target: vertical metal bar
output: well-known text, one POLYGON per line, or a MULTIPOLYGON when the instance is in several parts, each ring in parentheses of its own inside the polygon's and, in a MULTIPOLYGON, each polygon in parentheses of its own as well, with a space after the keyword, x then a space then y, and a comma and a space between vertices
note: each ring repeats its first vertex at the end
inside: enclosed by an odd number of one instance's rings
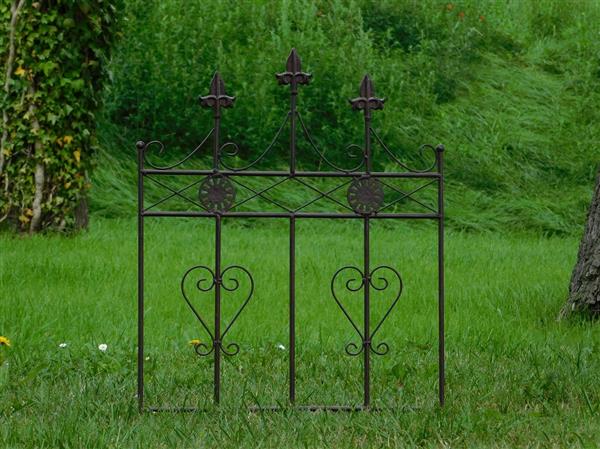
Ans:
POLYGON ((439 366, 439 402, 442 407, 445 403, 445 289, 444 266, 444 189, 443 162, 443 153, 444 149, 443 145, 436 146, 437 165, 438 171, 441 175, 438 181, 438 211, 439 215, 438 224, 438 328, 439 334, 438 338, 439 366))
POLYGON ((296 110, 297 94, 297 87, 295 82, 291 82, 291 87, 290 112, 290 173, 295 175, 296 169, 296 124, 297 114, 296 110))
POLYGON ((220 341, 221 289, 221 217, 218 213, 215 217, 215 291, 214 314, 214 339, 213 343, 214 353, 214 401, 218 404, 220 400, 220 341))
POLYGON ((296 364, 295 357, 295 336, 296 338, 295 331, 295 227, 296 221, 293 215, 290 220, 289 275, 289 352, 289 398, 292 405, 295 401, 296 364))
POLYGON ((364 273, 363 277, 364 289, 364 319, 363 342, 363 376, 364 398, 364 406, 369 408, 370 402, 370 316, 370 240, 369 218, 365 215, 364 222, 364 273))
MULTIPOLYGON (((214 128, 213 151, 213 170, 218 170, 219 154, 220 132, 220 112, 219 108, 220 107, 216 106, 214 116, 214 128)), ((218 100, 216 104, 218 105, 218 100)))
POLYGON ((138 172, 138 209, 137 213, 138 227, 138 296, 137 300, 138 330, 137 375, 137 388, 138 406, 139 412, 143 412, 144 402, 144 220, 143 214, 144 200, 144 179, 142 174, 144 157, 145 143, 139 140, 136 145, 138 152, 137 156, 138 172))
MULTIPOLYGON (((365 214, 364 221, 364 234, 363 238, 364 262, 363 280, 364 292, 364 305, 363 354, 363 404, 366 409, 370 404, 370 339, 370 227, 369 216, 365 214)), ((364 147, 365 169, 368 176, 372 172, 371 144, 371 111, 367 100, 364 110, 364 147)), ((369 98, 372 93, 372 85, 366 83, 364 95, 369 98)), ((366 76, 363 82, 370 83, 366 76)))
MULTIPOLYGON (((290 223, 289 274, 289 345, 290 349, 289 358, 289 398, 292 405, 295 401, 295 384, 296 380, 295 351, 295 223, 295 216, 290 216, 290 223)), ((290 139, 289 143, 290 147, 290 172, 293 177, 296 171, 296 147, 297 139, 296 132, 297 110, 297 97, 298 91, 296 78, 293 74, 290 84, 290 139)), ((300 70, 298 61, 297 67, 292 68, 300 70)))
POLYGON ((220 367, 221 347, 221 332, 220 328, 221 320, 221 286, 222 282, 221 273, 221 217, 218 213, 215 217, 215 274, 216 278, 215 283, 214 323, 214 340, 213 344, 214 348, 214 400, 217 405, 220 401, 220 377, 221 371, 220 367))
POLYGON ((367 106, 364 113, 365 135, 365 147, 364 152, 365 150, 364 156, 366 160, 366 172, 369 173, 372 171, 372 167, 371 144, 371 135, 370 130, 371 126, 371 115, 370 110, 367 106))

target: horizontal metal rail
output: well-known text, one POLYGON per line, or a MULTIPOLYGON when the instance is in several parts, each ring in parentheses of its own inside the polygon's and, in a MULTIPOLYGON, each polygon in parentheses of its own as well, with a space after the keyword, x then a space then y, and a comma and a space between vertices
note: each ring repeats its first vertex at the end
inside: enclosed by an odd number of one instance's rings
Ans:
MULTIPOLYGON (((317 412, 319 411, 340 412, 358 412, 363 411, 380 412, 384 410, 382 407, 366 407, 363 405, 350 406, 346 405, 299 405, 283 406, 269 405, 267 406, 251 406, 247 407, 247 410, 252 413, 271 412, 276 412, 288 410, 297 410, 317 412)), ((166 407, 149 407, 146 410, 152 413, 190 413, 207 412, 214 409, 207 407, 203 408, 187 407, 176 407, 172 408, 166 407)))
MULTIPOLYGON (((363 215, 349 213, 309 212, 300 212, 296 213, 284 212, 223 212, 217 213, 213 212, 193 211, 145 211, 141 213, 143 217, 214 217, 218 216, 223 217, 252 218, 306 218, 347 219, 364 219, 363 215)), ((392 213, 384 213, 380 214, 374 214, 369 217, 371 219, 432 219, 437 220, 441 218, 440 214, 427 213, 400 213, 396 214, 392 213)))
POLYGON ((205 170, 183 169, 141 169, 142 175, 177 175, 200 176, 208 176, 217 174, 225 176, 274 177, 315 177, 319 178, 330 177, 345 177, 358 178, 364 176, 387 178, 424 178, 435 179, 440 178, 440 174, 436 172, 368 172, 341 172, 319 171, 298 171, 294 172, 286 171, 266 171, 248 170, 244 171, 224 170, 205 170))

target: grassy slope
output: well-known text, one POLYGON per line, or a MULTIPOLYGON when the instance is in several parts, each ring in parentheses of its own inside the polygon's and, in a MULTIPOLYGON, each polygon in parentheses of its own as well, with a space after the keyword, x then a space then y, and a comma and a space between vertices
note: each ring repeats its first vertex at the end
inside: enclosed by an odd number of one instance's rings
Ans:
MULTIPOLYGON (((598 130, 578 135, 577 108, 569 107, 580 102, 581 98, 565 89, 564 81, 518 58, 489 54, 477 66, 472 78, 464 84, 458 99, 442 106, 422 127, 432 130, 429 140, 436 139, 446 144, 447 210, 449 225, 457 229, 470 230, 527 230, 538 233, 579 234, 589 205, 595 169, 594 145, 590 141, 598 134, 598 130)), ((99 155, 98 169, 93 174, 92 209, 100 216, 128 216, 135 207, 135 150, 131 144, 136 137, 115 136, 118 131, 110 125, 104 124, 102 149, 99 155)), ((280 199, 296 192, 283 188, 280 199)))
MULTIPOLYGON (((100 128, 102 143, 98 169, 93 176, 92 209, 106 216, 128 216, 133 208, 134 142, 140 138, 166 138, 169 153, 179 153, 178 142, 196 143, 211 120, 191 99, 205 86, 212 67, 221 67, 239 97, 235 108, 224 115, 224 125, 234 139, 251 140, 253 152, 265 145, 277 126, 279 90, 270 73, 280 67, 286 47, 280 41, 296 42, 315 76, 313 85, 303 91, 299 104, 313 114, 321 94, 339 122, 330 123, 329 113, 313 119, 317 141, 333 151, 351 137, 348 128, 360 120, 347 112, 341 99, 354 94, 360 72, 371 69, 380 93, 388 98, 385 110, 377 114, 374 124, 395 152, 407 158, 421 142, 443 142, 447 145, 448 217, 451 227, 469 230, 526 230, 549 234, 580 234, 598 163, 597 143, 600 139, 598 104, 600 97, 596 24, 600 18, 600 4, 581 0, 574 9, 568 2, 515 0, 502 3, 470 0, 446 3, 435 2, 360 2, 352 6, 323 6, 324 22, 314 16, 314 1, 311 8, 283 4, 270 9, 266 17, 240 6, 235 9, 216 7, 220 14, 208 22, 182 17, 178 0, 163 3, 159 15, 146 17, 153 10, 131 7, 144 18, 132 20, 128 38, 113 62, 114 83, 107 94, 108 109, 122 111, 117 120, 103 119, 100 128), (222 20, 223 38, 231 55, 202 35, 222 20), (340 52, 353 40, 361 44, 352 54, 352 74, 339 65, 340 52), (254 33, 247 41, 228 26, 242 19, 254 33), (420 43, 413 48, 386 47, 391 41, 406 38, 405 33, 420 43), (347 24, 332 11, 347 14, 367 32, 345 31, 347 24), (138 121, 165 132, 150 136, 136 128, 138 121), (290 36, 290 15, 298 18, 293 22, 302 32, 290 36), (184 35, 192 39, 191 48, 179 45, 184 35), (370 10, 379 11, 380 16, 368 18, 370 10), (199 77, 196 67, 208 74, 199 77), (252 75, 252 89, 245 81, 252 75), (257 128, 258 117, 263 117, 262 126, 257 128), (261 32, 267 22, 270 32, 261 32), (149 76, 134 75, 145 70, 149 76)), ((385 159, 376 150, 377 161, 385 159)), ((285 139, 280 151, 285 155, 285 139)))
MULTIPOLYGON (((374 263, 394 265, 403 273, 405 289, 400 305, 376 339, 390 343, 391 354, 374 360, 373 380, 376 403, 400 408, 392 413, 324 414, 291 411, 250 415, 236 408, 241 404, 286 402, 286 352, 275 348, 278 343, 286 344, 287 288, 285 225, 273 222, 252 227, 225 227, 224 264, 241 262, 255 274, 256 296, 226 339, 241 342, 241 353, 224 364, 224 403, 233 407, 200 415, 138 415, 135 408, 135 222, 96 219, 90 232, 68 239, 57 237, 12 238, 2 235, 0 328, 14 343, 8 354, 8 382, 0 387, 0 439, 2 447, 213 447, 218 441, 221 447, 431 447, 449 445, 453 447, 597 447, 600 417, 597 375, 599 370, 600 328, 589 323, 556 322, 577 247, 574 238, 448 234, 448 406, 440 411, 436 405, 436 311, 434 254, 434 229, 427 227, 375 228, 374 263), (97 350, 99 343, 109 344, 106 354, 97 350)), ((149 221, 147 249, 149 253, 147 304, 147 396, 152 405, 203 404, 211 395, 211 361, 196 358, 186 341, 205 337, 178 294, 178 279, 191 264, 211 262, 211 226, 192 221, 165 221, 160 228, 149 221)), ((340 265, 354 262, 360 253, 359 224, 301 222, 299 226, 299 327, 299 401, 306 403, 360 402, 360 361, 343 354, 343 345, 354 336, 329 295, 329 278, 340 265)), ((361 301, 345 297, 355 314, 361 301)), ((375 297, 376 313, 382 313, 383 297, 375 297)), ((225 315, 231 314, 232 300, 225 301, 225 315)))

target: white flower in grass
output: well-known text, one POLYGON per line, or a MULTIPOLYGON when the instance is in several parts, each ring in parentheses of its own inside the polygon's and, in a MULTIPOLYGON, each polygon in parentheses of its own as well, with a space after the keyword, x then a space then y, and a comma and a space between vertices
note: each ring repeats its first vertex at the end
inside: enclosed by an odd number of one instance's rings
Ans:
POLYGON ((282 351, 287 349, 285 347, 283 344, 280 343, 276 345, 277 349, 282 350, 282 351))
POLYGON ((107 344, 103 343, 99 345, 98 344, 98 349, 103 352, 105 352, 107 350, 108 346, 107 344))
POLYGON ((59 348, 66 348, 68 346, 66 342, 61 343, 59 344, 59 348))

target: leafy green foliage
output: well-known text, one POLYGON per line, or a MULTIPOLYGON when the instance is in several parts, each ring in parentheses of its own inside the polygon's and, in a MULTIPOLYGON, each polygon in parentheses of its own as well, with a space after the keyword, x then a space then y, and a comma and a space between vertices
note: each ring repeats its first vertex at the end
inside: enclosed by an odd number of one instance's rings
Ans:
MULTIPOLYGON (((300 92, 300 108, 307 125, 319 138, 319 143, 334 162, 344 161, 344 145, 360 139, 361 123, 346 104, 345 99, 356 96, 358 85, 365 72, 372 74, 380 94, 389 98, 389 112, 384 110, 382 121, 396 120, 400 123, 431 112, 435 104, 452 97, 454 90, 451 74, 466 71, 462 63, 472 57, 471 47, 475 39, 467 39, 466 24, 442 20, 434 38, 420 35, 425 31, 414 28, 377 28, 377 22, 394 4, 384 6, 376 4, 360 6, 343 2, 317 2, 313 1, 283 2, 275 7, 268 1, 230 3, 213 0, 200 4, 178 1, 153 3, 131 1, 127 33, 133 40, 124 40, 111 65, 114 82, 106 98, 110 122, 123 124, 144 136, 159 137, 177 148, 193 148, 210 123, 194 101, 197 95, 206 93, 212 73, 217 69, 222 73, 229 91, 239 96, 235 107, 226 114, 225 130, 241 146, 243 155, 249 157, 257 155, 281 123, 287 103, 287 90, 277 85, 272 74, 283 70, 286 58, 292 45, 298 48, 306 70, 314 73, 314 82, 300 92), (451 72, 442 77, 433 70, 438 62, 452 67, 451 72), (370 16, 363 21, 363 11, 370 16), (415 41, 415 48, 410 47, 409 42, 415 41)), ((418 140, 405 136, 397 141, 404 156, 410 156, 418 140)), ((302 162, 314 162, 315 158, 306 145, 299 155, 302 162)), ((389 23, 403 16, 403 9, 395 13, 389 23)), ((443 9, 437 8, 436 18, 445 14, 443 9)), ((431 19, 423 25, 433 30, 431 19)))
MULTIPOLYGON (((115 34, 117 7, 115 1, 76 1, 58 0, 53 1, 25 2, 16 21, 14 46, 15 53, 8 91, 2 95, 1 106, 8 118, 5 129, 8 136, 3 150, 6 161, 0 177, 3 192, 0 207, 1 213, 22 230, 27 229, 33 213, 32 206, 36 188, 33 174, 37 164, 44 166, 44 182, 42 195, 40 228, 64 229, 73 225, 75 208, 89 189, 88 173, 93 164, 95 141, 96 112, 100 102, 99 96, 105 76, 102 67, 115 34)), ((7 62, 11 16, 11 2, 5 1, 0 6, 0 16, 2 23, 2 61, 7 62)), ((7 74, 3 69, 2 85, 7 74)))
MULTIPOLYGON (((219 69, 230 93, 238 97, 234 108, 223 114, 224 137, 239 143, 243 159, 255 158, 265 147, 285 116, 288 91, 275 83, 273 73, 281 71, 290 48, 295 45, 303 59, 304 68, 315 76, 311 85, 302 87, 298 105, 305 121, 326 155, 336 163, 345 163, 345 145, 361 142, 361 120, 347 106, 346 99, 356 95, 361 77, 368 72, 374 80, 377 93, 387 98, 386 108, 375 115, 376 130, 400 158, 415 166, 423 163, 416 150, 422 142, 446 143, 449 223, 463 229, 526 229, 550 233, 569 233, 580 229, 589 201, 598 154, 594 149, 600 139, 600 110, 600 43, 594 33, 600 17, 600 4, 582 0, 575 9, 568 2, 515 0, 501 3, 467 0, 458 2, 367 0, 353 2, 308 0, 235 2, 210 0, 200 3, 177 0, 146 2, 131 0, 127 7, 125 36, 110 65, 112 82, 105 98, 107 107, 100 124, 107 157, 120 159, 118 166, 133 171, 132 142, 160 138, 173 157, 194 148, 211 126, 210 116, 197 105, 197 95, 206 94, 212 74, 219 69)), ((124 173, 99 172, 93 207, 113 216, 132 209, 132 203, 114 204, 114 197, 101 193, 134 188, 124 173)), ((315 167, 317 157, 301 137, 299 155, 301 165, 315 167)), ((286 164, 287 140, 283 139, 269 165, 286 164)), ((375 148, 379 168, 385 168, 388 160, 375 148)))

